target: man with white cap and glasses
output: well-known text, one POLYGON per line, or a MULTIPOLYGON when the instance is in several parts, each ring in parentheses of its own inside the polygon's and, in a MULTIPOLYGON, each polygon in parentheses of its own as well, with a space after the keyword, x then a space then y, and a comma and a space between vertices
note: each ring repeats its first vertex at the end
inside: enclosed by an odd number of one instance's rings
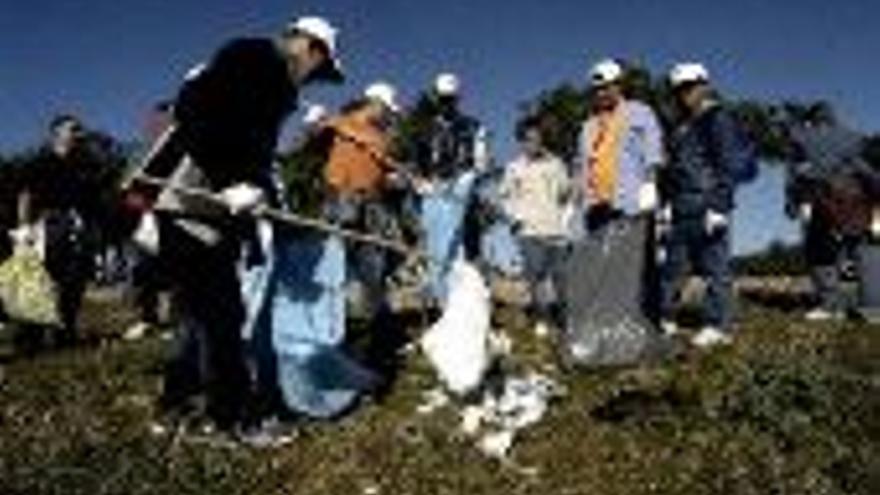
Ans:
POLYGON ((663 214, 670 227, 663 242, 664 255, 660 271, 662 328, 667 335, 674 335, 679 331, 672 316, 681 281, 689 262, 698 268, 707 281, 703 329, 691 340, 697 347, 708 347, 730 343, 733 319, 733 285, 731 261, 731 216, 735 206, 734 197, 737 184, 752 179, 757 173, 754 147, 731 113, 719 104, 713 93, 707 69, 699 63, 684 63, 674 66, 669 75, 669 80, 680 108, 682 117, 670 139, 671 159, 664 173, 662 192, 664 205, 663 214))
POLYGON ((619 333, 632 331, 639 335, 650 335, 653 327, 648 308, 648 269, 651 216, 657 204, 655 172, 664 161, 663 135, 654 111, 644 103, 627 98, 624 91, 625 69, 618 61, 607 59, 595 64, 589 74, 592 97, 589 115, 581 134, 580 157, 575 178, 580 205, 585 212, 586 240, 575 245, 567 275, 568 352, 577 364, 610 364, 628 359, 622 356, 602 355, 595 343, 598 335, 606 335, 610 338, 626 338, 619 333))
MULTIPOLYGON (((249 408, 251 383, 245 362, 241 333, 245 315, 236 267, 243 243, 254 237, 252 221, 237 216, 276 201, 271 174, 278 136, 287 117, 296 109, 299 88, 320 81, 341 82, 343 77, 337 51, 337 30, 326 20, 316 17, 303 17, 289 24, 277 38, 246 38, 234 40, 222 47, 208 63, 190 72, 174 104, 175 129, 168 141, 186 157, 176 170, 161 170, 186 186, 215 191, 227 206, 226 210, 185 197, 163 207, 163 194, 155 207, 163 210, 160 232, 161 255, 167 257, 181 311, 181 322, 202 342, 208 417, 219 431, 234 434, 253 431, 255 418, 249 408)), ((173 359, 167 368, 161 406, 170 413, 185 409, 191 395, 191 372, 173 359)), ((147 170, 152 175, 160 175, 160 170, 147 170)))

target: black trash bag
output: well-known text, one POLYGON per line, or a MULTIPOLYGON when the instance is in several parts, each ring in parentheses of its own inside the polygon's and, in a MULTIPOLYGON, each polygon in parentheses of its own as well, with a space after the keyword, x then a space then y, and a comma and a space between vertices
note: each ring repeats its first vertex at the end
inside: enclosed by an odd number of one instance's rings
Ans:
POLYGON ((650 221, 644 217, 632 218, 618 218, 593 231, 586 240, 575 244, 567 261, 566 278, 564 286, 566 323, 561 342, 563 361, 570 366, 594 367, 631 365, 660 358, 666 354, 667 343, 662 339, 649 315, 648 306, 650 291, 648 274, 649 262, 653 257, 649 251, 648 232, 650 221))

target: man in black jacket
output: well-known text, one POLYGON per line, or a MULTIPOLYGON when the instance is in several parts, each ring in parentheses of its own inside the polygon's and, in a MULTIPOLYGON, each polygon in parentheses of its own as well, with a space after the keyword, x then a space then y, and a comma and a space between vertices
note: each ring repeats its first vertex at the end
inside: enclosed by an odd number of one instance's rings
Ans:
POLYGON ((296 109, 299 87, 318 81, 342 82, 342 75, 336 53, 336 30, 322 18, 306 17, 291 23, 278 39, 237 39, 223 46, 210 62, 190 72, 175 102, 175 142, 186 157, 172 177, 186 185, 216 192, 228 209, 195 204, 184 197, 168 199, 169 191, 160 195, 156 210, 173 211, 160 226, 162 251, 170 268, 183 326, 180 355, 189 355, 186 347, 197 344, 201 359, 172 359, 167 369, 161 406, 172 411, 183 406, 198 384, 193 380, 204 375, 208 416, 219 430, 234 433, 253 425, 254 413, 249 410, 251 382, 245 363, 240 334, 245 315, 236 268, 243 241, 250 236, 251 222, 235 216, 272 202, 271 170, 277 140, 285 119, 296 109))
MULTIPOLYGON (((77 338, 77 322, 83 296, 93 270, 94 241, 100 209, 99 199, 100 193, 96 179, 100 158, 90 142, 85 128, 78 118, 71 115, 60 115, 50 123, 50 137, 48 142, 21 171, 21 188, 18 200, 19 224, 43 223, 45 230, 45 266, 56 284, 62 329, 57 342, 63 345, 72 344, 77 338)), ((41 333, 35 329, 35 336, 41 333)))

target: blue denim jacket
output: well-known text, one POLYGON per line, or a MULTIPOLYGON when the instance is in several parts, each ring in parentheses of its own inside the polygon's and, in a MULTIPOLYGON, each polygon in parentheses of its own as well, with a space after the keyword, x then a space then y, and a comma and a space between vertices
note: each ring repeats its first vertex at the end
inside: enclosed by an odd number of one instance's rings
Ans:
MULTIPOLYGON (((664 162, 663 134, 655 114, 649 106, 637 101, 625 101, 626 124, 620 150, 617 193, 614 207, 627 215, 636 215, 639 211, 639 190, 643 184, 652 180, 653 167, 664 162)), ((597 122, 596 118, 590 118, 584 126, 581 138, 579 164, 580 173, 575 177, 585 205, 589 205, 589 191, 587 187, 590 171, 586 165, 593 134, 596 130, 597 122)))
POLYGON ((676 129, 670 140, 671 161, 664 173, 662 192, 665 201, 671 205, 675 217, 694 217, 703 215, 710 210, 720 213, 728 213, 734 209, 734 196, 736 185, 734 173, 736 157, 740 155, 735 148, 738 144, 736 122, 730 112, 719 105, 713 105, 694 118, 685 122, 676 129))

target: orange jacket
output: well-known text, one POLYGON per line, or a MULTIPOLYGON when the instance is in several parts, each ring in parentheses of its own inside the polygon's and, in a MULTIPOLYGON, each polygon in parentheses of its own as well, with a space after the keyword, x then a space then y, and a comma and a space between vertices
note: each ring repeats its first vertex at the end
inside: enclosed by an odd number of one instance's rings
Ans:
POLYGON ((384 184, 385 170, 389 164, 388 154, 390 143, 388 136, 366 119, 364 112, 354 112, 331 119, 325 126, 333 133, 333 140, 325 170, 325 179, 332 193, 343 195, 362 194, 375 195, 384 184))

